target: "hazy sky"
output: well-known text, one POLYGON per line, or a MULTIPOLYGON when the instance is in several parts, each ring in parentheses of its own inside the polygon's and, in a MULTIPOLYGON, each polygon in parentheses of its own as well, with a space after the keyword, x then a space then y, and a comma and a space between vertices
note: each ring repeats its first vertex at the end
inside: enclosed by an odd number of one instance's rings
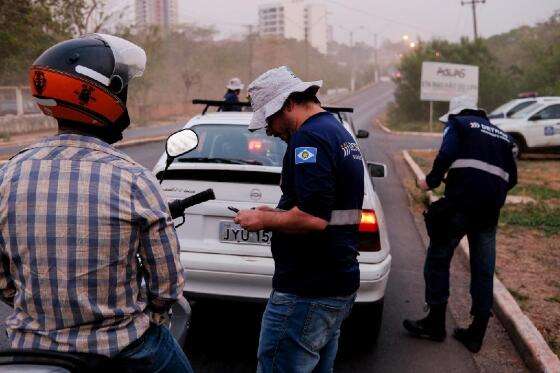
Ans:
MULTIPOLYGON (((374 32, 379 33, 381 38, 398 39, 405 33, 414 38, 418 36, 424 39, 439 37, 456 40, 465 35, 471 37, 473 32, 471 6, 461 6, 461 0, 307 0, 308 3, 323 3, 327 5, 329 13, 329 23, 334 26, 335 40, 348 42, 349 29, 365 26, 366 30, 356 30, 356 40, 370 41, 374 32)), ((547 19, 556 10, 560 10, 560 0, 487 0, 485 4, 479 5, 477 11, 480 36, 488 36, 503 32, 524 24, 533 24, 547 19)), ((243 24, 257 23, 257 5, 271 2, 275 0, 179 0, 181 19, 190 22, 206 25, 213 25, 226 35, 243 32, 243 24)))

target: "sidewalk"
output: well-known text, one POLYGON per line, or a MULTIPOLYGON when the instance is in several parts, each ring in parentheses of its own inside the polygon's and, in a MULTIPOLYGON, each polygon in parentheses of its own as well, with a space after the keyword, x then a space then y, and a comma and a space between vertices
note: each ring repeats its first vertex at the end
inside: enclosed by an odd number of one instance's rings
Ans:
MULTIPOLYGON (((124 137, 122 141, 116 144, 118 147, 121 143, 133 140, 137 140, 139 141, 143 139, 155 141, 158 141, 164 138, 173 132, 183 127, 187 120, 182 120, 172 124, 168 123, 164 123, 150 126, 140 127, 135 128, 133 124, 124 133, 124 137)), ((48 131, 44 131, 12 136, 8 142, 0 142, 0 160, 4 160, 7 159, 24 147, 38 141, 43 138, 56 134, 57 130, 55 129, 48 131)))

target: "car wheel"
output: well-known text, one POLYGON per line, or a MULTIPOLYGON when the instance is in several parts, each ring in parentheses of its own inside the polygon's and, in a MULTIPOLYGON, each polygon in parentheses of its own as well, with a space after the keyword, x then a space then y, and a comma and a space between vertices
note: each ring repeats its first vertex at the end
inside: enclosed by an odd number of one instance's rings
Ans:
POLYGON ((513 141, 513 152, 516 159, 521 159, 522 154, 526 151, 526 144, 522 136, 516 135, 511 135, 511 137, 513 141))
POLYGON ((351 314, 345 322, 343 326, 341 340, 350 340, 354 348, 359 345, 364 348, 369 348, 375 345, 379 336, 381 330, 384 300, 382 299, 376 302, 363 304, 356 303, 351 314))

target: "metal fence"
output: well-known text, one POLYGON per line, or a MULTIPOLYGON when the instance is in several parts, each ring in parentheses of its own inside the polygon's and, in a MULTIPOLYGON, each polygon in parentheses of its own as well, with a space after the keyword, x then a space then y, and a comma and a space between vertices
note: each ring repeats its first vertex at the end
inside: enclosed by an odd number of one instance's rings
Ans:
POLYGON ((13 115, 37 114, 41 112, 33 100, 31 94, 29 87, 4 86, 0 88, 0 116, 13 115))

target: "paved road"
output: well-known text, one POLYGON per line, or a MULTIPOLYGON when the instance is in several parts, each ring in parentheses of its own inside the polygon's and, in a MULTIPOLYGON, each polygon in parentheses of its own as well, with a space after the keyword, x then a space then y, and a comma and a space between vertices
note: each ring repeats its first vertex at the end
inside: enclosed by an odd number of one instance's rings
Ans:
MULTIPOLYGON (((360 140, 366 159, 387 163, 389 170, 388 178, 376 181, 376 187, 382 202, 388 226, 393 258, 392 270, 386 295, 383 327, 376 348, 358 348, 350 335, 341 345, 336 370, 342 372, 386 372, 473 372, 490 369, 494 371, 518 371, 507 367, 508 359, 520 364, 513 348, 500 328, 502 340, 498 344, 503 364, 492 361, 477 361, 451 337, 446 343, 436 344, 411 338, 402 329, 402 318, 421 315, 423 304, 423 280, 422 267, 425 254, 424 244, 409 210, 409 202, 401 181, 402 163, 397 156, 400 150, 414 148, 437 148, 441 140, 436 138, 399 136, 382 132, 372 126, 373 120, 393 98, 393 84, 387 83, 372 87, 338 103, 338 105, 355 107, 354 122, 356 129, 368 129, 371 134, 370 139, 360 140)), ((216 372, 228 371, 235 372, 253 371, 262 309, 260 305, 215 302, 193 305, 193 323, 186 350, 197 371, 216 372)), ((164 147, 162 142, 139 147, 126 148, 126 153, 151 168, 164 147)), ((448 331, 456 326, 453 315, 448 315, 448 331)), ((468 313, 467 304, 457 306, 460 312, 468 313)), ((458 282, 466 282, 464 269, 458 282)))
MULTIPOLYGON (((399 175, 403 171, 401 162, 396 155, 403 148, 433 148, 439 146, 439 140, 431 138, 403 137, 385 133, 373 128, 372 121, 393 98, 393 86, 389 82, 369 88, 338 104, 352 106, 356 109, 354 119, 356 128, 370 130, 371 137, 362 141, 361 146, 367 159, 387 163, 389 170, 388 178, 376 181, 376 187, 382 202, 388 226, 393 258, 392 270, 386 294, 383 326, 377 346, 363 349, 352 336, 347 336, 341 345, 336 372, 454 372, 501 371, 518 371, 519 360, 509 342, 504 342, 503 331, 499 325, 494 327, 500 335, 498 363, 482 364, 450 337, 445 343, 437 344, 411 338, 404 333, 401 325, 404 317, 419 316, 423 305, 423 293, 422 266, 425 253, 424 244, 408 208, 409 202, 399 175), (509 363, 514 360, 517 365, 509 363)), ((247 372, 254 371, 260 319, 262 306, 255 304, 242 304, 226 302, 198 303, 193 306, 193 325, 186 346, 187 353, 197 371, 212 372, 247 372)), ((125 152, 151 169, 163 150, 163 143, 153 143, 141 146, 125 148, 125 152)), ((455 318, 448 314, 448 331, 456 325, 455 318)), ((467 305, 459 306, 459 312, 468 313, 467 305)))

